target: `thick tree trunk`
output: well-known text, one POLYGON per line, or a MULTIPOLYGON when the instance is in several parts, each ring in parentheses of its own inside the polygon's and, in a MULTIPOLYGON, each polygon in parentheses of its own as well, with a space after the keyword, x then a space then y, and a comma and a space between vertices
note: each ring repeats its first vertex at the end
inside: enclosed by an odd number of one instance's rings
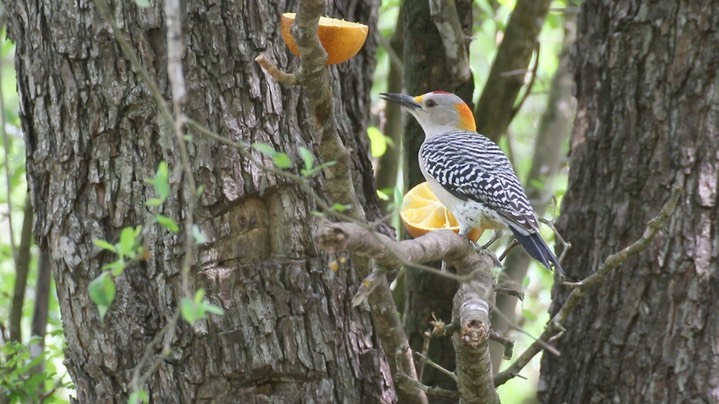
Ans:
MULTIPOLYGON (((120 228, 150 223, 152 215, 143 203, 154 194, 147 182, 163 159, 174 169, 181 163, 146 86, 121 52, 110 29, 89 0, 71 3, 46 0, 8 3, 11 36, 17 43, 17 66, 26 141, 30 192, 37 217, 35 228, 38 243, 47 247, 56 281, 67 342, 66 363, 77 388, 77 401, 87 403, 127 400, 131 375, 147 345, 167 322, 182 296, 180 277, 183 240, 155 226, 142 240, 149 259, 129 267, 117 280, 117 296, 103 323, 87 295, 87 285, 113 257, 92 245, 95 239, 117 240, 120 228)), ((225 309, 225 316, 212 316, 191 326, 181 322, 170 359, 163 362, 147 385, 154 402, 251 402, 393 402, 392 378, 372 330, 369 313, 352 308, 350 301, 358 280, 349 265, 336 273, 329 271, 327 258, 318 255, 312 239, 314 205, 293 183, 262 172, 231 149, 195 134, 188 144, 194 176, 204 190, 193 217, 208 241, 193 252, 192 287, 206 289, 209 300, 225 309)), ((297 149, 315 145, 299 89, 279 87, 253 60, 262 51, 284 69, 295 63, 279 37, 279 13, 296 9, 296 2, 248 1, 188 2, 184 22, 184 67, 189 91, 185 113, 228 139, 267 143, 299 160, 297 149)), ((353 154, 357 189, 369 212, 377 212, 372 173, 361 138, 365 132, 375 45, 371 37, 361 54, 348 63, 331 69, 340 134, 353 154)), ((169 100, 166 66, 165 28, 161 2, 143 10, 128 0, 111 5, 111 14, 130 38, 137 54, 169 100)), ((377 1, 334 4, 327 14, 367 23, 372 31, 376 21, 377 1)), ((161 212, 181 223, 187 191, 179 175, 172 177, 173 193, 161 212)))
MULTIPOLYGON (((626 246, 641 235, 648 220, 657 214, 674 184, 683 185, 684 193, 665 234, 660 234, 647 251, 617 268, 604 286, 588 294, 565 326, 567 330, 557 344, 563 356, 543 355, 540 398, 547 403, 664 402, 719 402, 719 357, 717 353, 719 294, 716 282, 719 250, 717 188, 719 181, 719 74, 719 4, 713 0, 691 1, 584 1, 579 17, 575 62, 578 108, 573 137, 569 188, 564 201, 560 230, 573 245, 563 267, 570 277, 582 278, 592 273, 606 256, 626 246)), ((556 286, 555 311, 569 290, 556 286)))

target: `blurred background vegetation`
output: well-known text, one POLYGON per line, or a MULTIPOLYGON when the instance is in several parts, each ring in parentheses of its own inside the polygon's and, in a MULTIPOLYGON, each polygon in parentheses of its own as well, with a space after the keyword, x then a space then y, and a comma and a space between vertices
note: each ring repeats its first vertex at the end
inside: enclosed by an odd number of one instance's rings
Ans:
MULTIPOLYGON (((64 345, 59 309, 54 287, 42 274, 39 248, 30 242, 27 232, 31 217, 27 217, 27 185, 25 177, 25 146, 19 119, 19 101, 16 89, 14 65, 14 45, 6 38, 4 28, 1 36, 0 77, 4 123, 0 145, 0 281, 0 402, 66 402, 73 389, 62 362, 64 345), (29 257, 25 265, 23 254, 29 257)), ((565 23, 577 11, 565 1, 554 1, 539 39, 541 44, 535 78, 532 89, 499 145, 511 156, 519 177, 526 180, 535 154, 535 139, 540 131, 540 122, 547 109, 551 84, 560 62, 560 54, 565 36, 565 23)), ((514 0, 474 0, 474 24, 470 47, 470 59, 475 85, 474 101, 479 98, 507 21, 515 4, 514 0)), ((526 333, 513 332, 509 336, 516 341, 514 352, 519 354, 531 341, 531 335, 538 336, 547 320, 552 274, 533 263, 524 282, 526 298, 516 309, 518 323, 526 333)), ((374 124, 369 130, 375 158, 399 145, 388 144, 378 128, 383 105, 376 94, 386 91, 390 60, 386 47, 396 27, 400 6, 400 0, 383 0, 381 6, 378 25, 381 37, 373 93, 373 108, 374 124)), ((522 373, 523 378, 515 378, 498 389, 503 402, 512 403, 534 402, 540 358, 536 357, 522 373)), ((550 184, 532 184, 541 187, 550 186, 558 200, 566 189, 566 164, 558 175, 553 177, 550 184)), ((558 210, 553 203, 547 211, 546 217, 557 217, 558 210)), ((402 195, 394 189, 384 189, 386 195, 402 195)), ((396 190, 402 190, 404 185, 398 183, 396 190)), ((567 149, 566 132, 563 150, 567 149)))

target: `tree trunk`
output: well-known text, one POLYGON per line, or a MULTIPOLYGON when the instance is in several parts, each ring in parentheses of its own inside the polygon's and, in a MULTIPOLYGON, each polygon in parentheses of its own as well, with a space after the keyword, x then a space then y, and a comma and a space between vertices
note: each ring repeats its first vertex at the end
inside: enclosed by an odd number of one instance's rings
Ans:
MULTIPOLYGON (((544 354, 539 398, 546 403, 652 402, 656 403, 719 402, 719 357, 717 353, 719 298, 716 279, 719 231, 718 226, 717 185, 719 181, 719 75, 719 4, 712 0, 690 2, 634 0, 619 2, 603 0, 583 2, 579 18, 574 70, 578 104, 572 144, 570 177, 559 228, 572 247, 563 266, 570 277, 580 279, 592 274, 607 255, 627 246, 643 233, 647 221, 658 213, 675 183, 684 186, 684 193, 665 233, 659 234, 648 250, 618 267, 601 289, 591 291, 573 313, 562 337, 556 342, 562 357, 544 354)), ((555 311, 569 292, 565 286, 555 286, 555 311)))
MULTIPOLYGON (((535 141, 531 167, 527 178, 523 181, 528 198, 533 202, 536 215, 543 216, 547 208, 553 206, 554 189, 552 185, 558 172, 565 162, 566 146, 575 113, 572 91, 573 83, 572 76, 569 70, 569 58, 571 49, 574 42, 576 21, 575 14, 566 14, 564 18, 564 37, 558 65, 550 85, 547 106, 541 117, 535 141)), ((527 275, 528 269, 532 259, 523 249, 515 248, 509 252, 504 262, 504 273, 503 282, 507 282, 509 287, 518 289, 527 275)), ((505 336, 511 329, 508 320, 515 322, 516 305, 519 301, 516 297, 505 294, 497 294, 496 309, 504 314, 492 316, 492 330, 505 336)), ((498 372, 506 349, 502 344, 492 341, 490 345, 494 371, 498 372)))
MULTIPOLYGON (((180 272, 184 240, 150 223, 153 215, 143 203, 155 195, 147 182, 162 159, 175 169, 181 164, 167 128, 146 85, 120 50, 109 25, 98 14, 93 3, 85 0, 74 3, 43 0, 30 2, 9 2, 10 34, 17 43, 17 67, 26 142, 29 185, 36 216, 35 232, 38 243, 48 248, 51 267, 56 280, 67 345, 66 364, 77 389, 77 401, 86 403, 128 400, 132 372, 151 340, 168 322, 183 293, 180 272), (100 238, 115 243, 123 226, 149 225, 150 229, 142 240, 148 259, 127 268, 117 280, 117 295, 103 323, 88 296, 87 285, 113 257, 92 244, 100 238)), ((188 147, 195 179, 205 189, 194 212, 195 222, 209 241, 193 251, 192 288, 205 288, 210 301, 224 308, 224 316, 213 316, 192 325, 180 322, 169 359, 162 362, 146 386, 154 402, 390 402, 395 400, 390 371, 373 333, 369 313, 353 308, 350 301, 359 279, 348 264, 335 273, 328 270, 328 257, 319 256, 312 239, 314 203, 291 182, 263 172, 231 149, 194 133, 188 147)), ((189 91, 185 113, 228 139, 266 143, 299 161, 298 148, 315 146, 300 89, 280 87, 253 61, 263 51, 282 69, 296 64, 279 36, 279 12, 296 10, 296 2, 261 1, 245 0, 237 2, 187 2, 183 23, 185 50, 183 65, 189 91)), ((339 130, 353 157, 356 185, 368 212, 378 212, 370 164, 363 145, 375 46, 371 36, 363 51, 348 63, 331 68, 339 130)), ((170 94, 166 71, 165 26, 160 4, 141 9, 129 0, 112 4, 110 13, 126 33, 137 54, 169 101, 170 94)), ((372 32, 376 23, 377 1, 348 4, 333 3, 327 14, 366 23, 372 32)), ((187 188, 180 175, 171 175, 172 192, 161 213, 180 223, 185 215, 187 188)))
MULTIPOLYGON (((471 105, 473 80, 458 83, 449 70, 441 37, 430 16, 429 3, 424 1, 405 0, 403 4, 404 26, 404 81, 407 93, 417 95, 436 90, 455 92, 471 105)), ((451 321, 452 301, 458 286, 455 281, 418 271, 408 270, 405 274, 404 288, 405 300, 403 313, 406 332, 413 350, 421 353, 424 342, 424 332, 430 327, 429 323, 435 314, 437 318, 447 322, 451 321)), ((410 188, 424 181, 417 162, 419 148, 425 137, 421 128, 414 119, 407 119, 403 141, 405 160, 404 171, 406 179, 404 183, 410 188)), ((450 370, 454 370, 455 356, 454 349, 449 338, 431 340, 429 356, 433 361, 450 370)), ((425 366, 421 381, 427 385, 456 390, 456 383, 433 368, 425 366)), ((459 17, 467 37, 471 36, 472 14, 470 1, 462 0, 456 2, 459 17)), ((433 398, 433 403, 444 402, 441 398, 433 398)))

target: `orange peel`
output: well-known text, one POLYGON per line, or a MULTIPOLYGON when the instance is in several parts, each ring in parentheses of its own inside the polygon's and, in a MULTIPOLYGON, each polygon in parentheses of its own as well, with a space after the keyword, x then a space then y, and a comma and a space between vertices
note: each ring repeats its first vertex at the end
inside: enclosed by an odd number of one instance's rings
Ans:
MULTIPOLYGON (((344 62, 356 55, 365 43, 368 33, 368 27, 362 24, 326 17, 320 17, 318 31, 318 36, 321 43, 328 55, 326 65, 336 64, 344 62)), ((299 50, 293 36, 290 31, 295 19, 295 13, 283 13, 281 20, 281 32, 283 40, 291 52, 298 57, 300 56, 299 50)))
MULTIPOLYGON (((437 198, 430 188, 427 182, 423 182, 409 190, 404 196, 402 205, 400 211, 400 217, 403 224, 408 233, 414 238, 419 237, 432 230, 447 229, 459 234, 459 223, 455 217, 437 198)), ((468 234, 468 239, 476 242, 485 230, 481 228, 472 228, 468 234)))

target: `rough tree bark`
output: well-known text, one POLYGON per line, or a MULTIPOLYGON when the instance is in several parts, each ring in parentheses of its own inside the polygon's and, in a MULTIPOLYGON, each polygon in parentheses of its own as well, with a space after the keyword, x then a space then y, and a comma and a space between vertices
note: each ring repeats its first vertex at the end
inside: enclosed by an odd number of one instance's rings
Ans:
MULTIPOLYGON (((717 352, 719 298, 716 277, 719 232, 717 194, 719 179, 719 30, 719 4, 712 0, 690 2, 634 0, 619 2, 604 0, 583 2, 579 17, 574 69, 578 105, 572 144, 570 177, 559 225, 564 237, 574 244, 563 266, 570 277, 583 278, 593 272, 605 256, 626 246, 643 232, 647 220, 657 213, 675 183, 685 189, 667 232, 658 235, 649 250, 619 266, 603 287, 588 294, 566 323, 567 333, 556 343, 563 356, 544 355, 539 396, 544 403, 573 402, 645 402, 666 403, 719 401, 719 356, 717 352)), ((555 312, 569 291, 555 286, 555 312)))
MULTIPOLYGON (((129 267, 117 281, 117 296, 103 324, 87 296, 87 285, 113 257, 92 245, 94 239, 116 240, 121 228, 150 222, 152 215, 143 203, 154 194, 147 182, 162 159, 174 168, 180 163, 151 94, 121 52, 107 23, 102 20, 90 0, 70 3, 47 0, 34 2, 8 2, 11 36, 17 43, 17 67, 26 142, 30 192, 36 214, 35 233, 39 245, 48 249, 51 268, 56 280, 67 344, 66 365, 76 385, 78 402, 126 401, 132 372, 148 343, 168 321, 180 298, 181 238, 154 227, 143 240, 149 259, 129 267)), ((163 362, 147 385, 154 402, 231 402, 260 400, 274 402, 390 402, 395 399, 391 377, 366 312, 352 308, 350 301, 358 281, 351 266, 332 274, 326 258, 318 254, 312 239, 314 204, 293 184, 262 172, 231 149, 195 134, 188 145, 196 181, 205 188, 193 217, 208 241, 193 252, 192 286, 206 288, 208 299, 224 308, 225 316, 213 316, 192 326, 181 322, 170 359, 163 362)), ((228 139, 267 143, 299 160, 296 149, 315 145, 299 89, 281 87, 270 79, 253 60, 264 51, 283 69, 294 63, 279 35, 279 13, 296 9, 296 1, 245 1, 187 2, 184 22, 184 69, 189 90, 185 113, 228 139)), ((362 139, 367 118, 375 44, 371 36, 363 51, 348 63, 331 69, 340 134, 352 152, 357 189, 371 220, 378 212, 371 169, 362 139)), ((143 9, 128 1, 111 4, 112 16, 126 32, 140 58, 169 100, 162 3, 143 9)), ((375 29, 377 1, 347 4, 332 2, 327 14, 366 23, 375 29)), ((180 175, 172 175, 173 193, 161 212, 181 223, 185 207, 180 175)))

